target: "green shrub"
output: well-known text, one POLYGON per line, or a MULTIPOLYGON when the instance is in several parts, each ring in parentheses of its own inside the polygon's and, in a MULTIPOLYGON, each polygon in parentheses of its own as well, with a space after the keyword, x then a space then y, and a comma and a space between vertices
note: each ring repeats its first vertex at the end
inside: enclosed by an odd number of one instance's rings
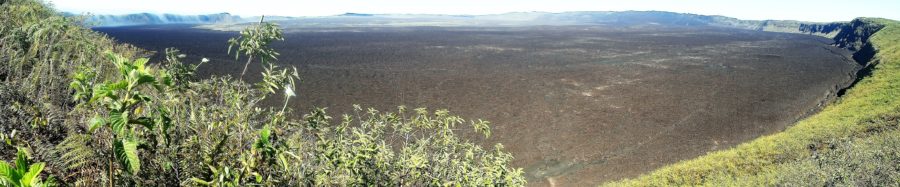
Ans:
POLYGON ((19 148, 15 162, 11 164, 4 162, 0 162, 0 185, 14 187, 33 187, 56 186, 53 182, 42 182, 39 175, 45 166, 45 163, 32 163, 28 158, 27 153, 23 148, 19 148))

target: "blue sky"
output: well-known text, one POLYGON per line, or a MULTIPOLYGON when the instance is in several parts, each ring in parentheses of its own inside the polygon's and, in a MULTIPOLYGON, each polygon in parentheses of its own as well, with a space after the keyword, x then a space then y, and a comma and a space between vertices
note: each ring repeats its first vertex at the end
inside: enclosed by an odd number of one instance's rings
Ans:
POLYGON ((656 10, 711 15, 721 15, 745 19, 782 19, 808 21, 846 21, 856 17, 879 17, 900 20, 900 0, 743 0, 739 1, 727 0, 554 0, 379 0, 248 0, 241 1, 234 0, 50 0, 58 10, 76 13, 111 14, 123 14, 145 12, 154 13, 203 14, 227 12, 241 16, 270 15, 295 16, 322 16, 342 14, 348 12, 363 13, 460 14, 493 14, 511 12, 542 11, 547 12, 584 11, 656 10))

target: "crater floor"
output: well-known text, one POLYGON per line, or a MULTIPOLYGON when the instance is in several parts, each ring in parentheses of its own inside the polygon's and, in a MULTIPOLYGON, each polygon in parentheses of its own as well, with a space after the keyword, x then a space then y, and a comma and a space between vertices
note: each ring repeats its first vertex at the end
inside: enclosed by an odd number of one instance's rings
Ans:
MULTIPOLYGON (((467 135, 472 140, 490 144, 501 143, 516 157, 515 166, 525 168, 531 185, 584 186, 641 174, 662 166, 712 151, 727 148, 763 135, 779 131, 825 104, 837 90, 849 83, 858 65, 848 59, 849 52, 829 45, 830 40, 813 36, 705 27, 675 27, 646 25, 616 28, 597 26, 556 26, 488 28, 464 27, 413 27, 289 29, 284 40, 273 45, 282 54, 279 64, 296 66, 302 71, 298 99, 292 99, 293 107, 304 111, 314 106, 327 107, 332 115, 349 111, 352 103, 393 111, 397 106, 445 108, 468 119, 480 118, 493 122, 493 136, 488 139, 467 135)), ((226 55, 226 40, 237 33, 193 29, 183 26, 141 26, 97 29, 125 42, 147 49, 161 51, 166 47, 177 47, 194 58, 209 57, 213 62, 201 67, 201 75, 239 75, 243 64, 226 55)), ((248 76, 260 71, 260 65, 251 65, 248 76)))

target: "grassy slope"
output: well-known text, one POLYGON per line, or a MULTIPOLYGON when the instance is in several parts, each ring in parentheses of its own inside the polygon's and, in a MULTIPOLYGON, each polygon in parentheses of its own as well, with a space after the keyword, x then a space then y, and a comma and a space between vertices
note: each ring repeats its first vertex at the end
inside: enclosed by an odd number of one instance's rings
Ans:
POLYGON ((784 132, 762 137, 727 150, 713 152, 692 160, 683 161, 633 179, 606 184, 610 186, 619 186, 728 185, 750 186, 784 184, 802 184, 817 185, 808 182, 823 184, 864 184, 869 179, 884 179, 881 184, 890 183, 896 184, 899 179, 897 173, 900 163, 897 144, 884 142, 898 142, 900 132, 897 128, 897 118, 900 114, 900 51, 900 22, 883 19, 868 19, 873 22, 885 25, 883 29, 876 33, 870 40, 879 50, 875 58, 879 62, 872 75, 862 80, 838 101, 825 108, 819 113, 799 122, 784 132), (874 169, 883 169, 868 176, 859 171, 870 171, 874 169), (880 163, 888 166, 880 166, 873 163, 880 163))

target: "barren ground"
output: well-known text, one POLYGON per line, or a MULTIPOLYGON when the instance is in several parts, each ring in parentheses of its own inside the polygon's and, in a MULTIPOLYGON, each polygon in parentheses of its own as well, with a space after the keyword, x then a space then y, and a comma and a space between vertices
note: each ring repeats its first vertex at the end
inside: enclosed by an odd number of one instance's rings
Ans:
MULTIPOLYGON (((488 139, 469 136, 473 140, 488 143, 501 143, 516 157, 515 166, 525 168, 531 185, 583 186, 637 175, 680 160, 692 158, 710 151, 727 148, 757 137, 778 131, 826 103, 833 93, 851 80, 857 65, 847 59, 848 52, 828 45, 830 40, 811 36, 716 28, 648 26, 617 28, 590 26, 475 28, 470 27, 330 28, 288 30, 285 41, 274 45, 282 54, 279 64, 296 66, 302 71, 298 97, 291 106, 304 111, 314 106, 327 107, 332 115, 348 111, 354 103, 392 111, 398 104, 413 107, 445 108, 468 119, 480 118, 493 122, 493 136, 488 139)), ((226 55, 226 40, 237 33, 192 29, 182 26, 144 26, 96 29, 121 40, 147 49, 161 51, 166 47, 177 47, 195 60, 201 56, 210 57, 213 63, 201 67, 201 75, 239 74, 243 64, 226 55)), ((260 71, 259 65, 251 65, 250 76, 260 71)))

